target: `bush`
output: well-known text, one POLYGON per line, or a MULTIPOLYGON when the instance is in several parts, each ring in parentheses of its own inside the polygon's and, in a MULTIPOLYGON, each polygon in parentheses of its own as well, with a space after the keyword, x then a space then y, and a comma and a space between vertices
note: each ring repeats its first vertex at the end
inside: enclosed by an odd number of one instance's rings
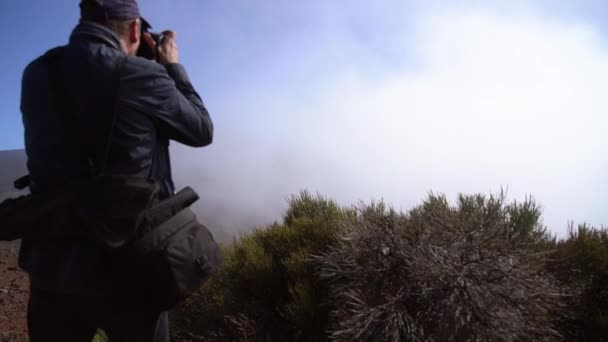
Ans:
POLYGON ((571 224, 567 239, 558 242, 557 246, 548 263, 548 268, 562 283, 573 287, 580 293, 581 297, 573 297, 569 302, 570 311, 574 313, 573 319, 563 322, 563 331, 571 340, 584 341, 608 341, 608 230, 593 228, 586 224, 582 224, 575 228, 571 224))
POLYGON ((108 338, 106 334, 103 330, 99 329, 98 329, 94 337, 92 342, 107 342, 108 340, 108 338))
POLYGON ((304 191, 299 196, 292 197, 281 224, 276 223, 263 230, 257 230, 234 241, 232 245, 223 247, 224 261, 220 271, 202 289, 173 313, 173 330, 183 338, 224 341, 228 340, 251 341, 259 340, 284 341, 322 341, 326 339, 327 309, 323 304, 327 296, 327 289, 319 283, 309 259, 310 254, 320 253, 333 243, 338 224, 349 212, 338 207, 336 203, 320 196, 315 197, 304 191))
MULTIPOLYGON (((597 271, 604 268, 605 232, 589 240, 587 231, 573 234, 568 242, 557 242, 541 224, 541 208, 531 199, 505 204, 504 196, 460 195, 455 205, 450 205, 444 196, 431 194, 423 204, 406 213, 398 213, 381 202, 354 209, 339 207, 331 200, 304 192, 291 198, 282 222, 240 237, 228 246, 223 246, 224 262, 218 273, 171 315, 174 340, 187 341, 478 341, 484 340, 499 341, 555 340, 560 338, 558 324, 569 338, 577 327, 566 314, 567 310, 576 310, 580 314, 594 303, 606 303, 602 285, 606 278, 597 278, 597 271), (567 270, 580 269, 575 277, 588 292, 587 306, 581 307, 576 293, 567 283, 572 275, 567 270), (586 248, 585 256, 573 245, 583 241, 596 247, 586 248), (553 256, 551 263, 546 264, 547 255, 553 256), (589 260, 596 260, 588 270, 589 260)), ((600 323, 605 316, 605 311, 595 310, 593 316, 600 323)), ((591 316, 577 316, 579 320, 591 320, 591 316)))
POLYGON ((362 208, 357 215, 351 216, 341 232, 338 244, 316 258, 321 278, 330 283, 331 324, 330 333, 334 341, 512 341, 545 340, 559 337, 552 318, 563 309, 563 293, 551 277, 543 272, 542 258, 535 252, 553 241, 539 222, 541 209, 530 199, 521 204, 504 205, 504 196, 460 196, 456 206, 450 206, 445 197, 431 194, 423 204, 406 214, 398 213, 379 202, 362 208))

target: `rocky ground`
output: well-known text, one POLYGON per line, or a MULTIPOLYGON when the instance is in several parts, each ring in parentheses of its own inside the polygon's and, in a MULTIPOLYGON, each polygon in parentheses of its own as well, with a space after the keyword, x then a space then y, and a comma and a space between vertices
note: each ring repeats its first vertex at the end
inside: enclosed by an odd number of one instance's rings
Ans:
POLYGON ((12 243, 0 242, 0 342, 24 341, 27 335, 26 312, 28 293, 28 279, 26 274, 17 268, 17 259, 18 243, 12 243))

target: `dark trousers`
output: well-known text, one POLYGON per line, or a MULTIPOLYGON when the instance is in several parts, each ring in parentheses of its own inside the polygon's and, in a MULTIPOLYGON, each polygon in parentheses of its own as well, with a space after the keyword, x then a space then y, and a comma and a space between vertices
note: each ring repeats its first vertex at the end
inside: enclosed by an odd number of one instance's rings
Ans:
POLYGON ((127 301, 117 298, 69 295, 50 292, 38 289, 31 289, 28 307, 28 326, 30 342, 52 342, 56 341, 75 342, 91 342, 98 328, 105 331, 110 341, 149 342, 169 342, 168 320, 167 313, 150 312, 124 303, 127 301))

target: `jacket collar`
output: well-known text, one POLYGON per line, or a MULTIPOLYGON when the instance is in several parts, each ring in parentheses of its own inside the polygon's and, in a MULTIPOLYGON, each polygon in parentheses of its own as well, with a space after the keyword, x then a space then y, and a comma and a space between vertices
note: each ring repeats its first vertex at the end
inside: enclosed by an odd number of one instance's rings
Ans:
POLYGON ((81 39, 88 40, 94 40, 98 41, 122 51, 121 44, 119 38, 113 31, 106 27, 102 25, 96 23, 90 22, 85 21, 78 24, 72 32, 70 38, 70 42, 81 39))

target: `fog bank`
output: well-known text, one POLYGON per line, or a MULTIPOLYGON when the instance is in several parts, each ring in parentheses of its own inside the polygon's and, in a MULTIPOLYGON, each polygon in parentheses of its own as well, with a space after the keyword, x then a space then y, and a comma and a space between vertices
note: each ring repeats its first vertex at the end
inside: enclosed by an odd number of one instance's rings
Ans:
POLYGON ((531 9, 502 12, 479 8, 463 7, 422 11, 398 28, 391 26, 392 56, 402 56, 403 60, 386 67, 387 57, 353 35, 340 20, 319 22, 318 30, 305 35, 294 33, 288 47, 279 51, 259 72, 265 76, 239 85, 227 97, 206 100, 216 124, 216 140, 211 147, 199 150, 173 145, 175 176, 179 184, 192 184, 200 193, 202 219, 230 233, 277 220, 286 206, 286 197, 304 188, 334 198, 344 205, 381 198, 404 211, 419 203, 430 190, 445 193, 453 200, 457 193, 498 192, 502 186, 509 189, 509 199, 520 199, 532 194, 544 207, 544 224, 562 237, 569 221, 587 221, 598 226, 608 223, 608 215, 603 209, 608 199, 606 141, 608 98, 604 96, 608 74, 608 52, 597 30, 583 22, 559 20, 541 16, 531 9), (317 73, 319 82, 307 79, 308 73, 317 73))

